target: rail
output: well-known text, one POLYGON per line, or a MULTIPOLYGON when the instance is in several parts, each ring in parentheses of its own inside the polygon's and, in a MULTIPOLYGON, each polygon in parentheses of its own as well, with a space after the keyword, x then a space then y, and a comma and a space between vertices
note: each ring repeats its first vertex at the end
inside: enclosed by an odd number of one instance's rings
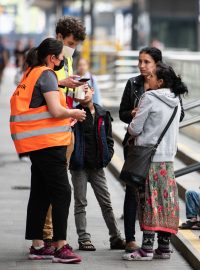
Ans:
POLYGON ((191 125, 196 123, 200 122, 200 116, 196 116, 194 117, 193 117, 190 119, 184 121, 180 123, 179 127, 180 129, 191 125))
POLYGON ((184 105, 184 111, 186 111, 190 109, 192 109, 196 107, 200 106, 200 99, 197 100, 193 101, 192 101, 185 104, 184 105))
POLYGON ((193 172, 198 171, 200 170, 200 162, 199 162, 192 164, 185 167, 181 169, 175 171, 175 176, 176 178, 182 176, 193 172))

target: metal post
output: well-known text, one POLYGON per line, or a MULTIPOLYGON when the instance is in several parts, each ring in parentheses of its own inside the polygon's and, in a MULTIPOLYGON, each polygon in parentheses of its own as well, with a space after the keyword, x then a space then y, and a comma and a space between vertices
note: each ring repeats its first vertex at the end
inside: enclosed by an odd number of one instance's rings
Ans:
POLYGON ((138 31, 137 27, 138 21, 138 2, 137 0, 133 0, 132 7, 132 32, 131 45, 131 49, 133 50, 137 50, 138 48, 138 31))
POLYGON ((63 0, 57 0, 56 2, 55 0, 56 8, 56 17, 58 20, 61 16, 62 18, 63 12, 63 0))
POLYGON ((198 0, 198 13, 197 28, 197 33, 198 31, 197 38, 198 36, 197 45, 197 50, 200 51, 200 0, 198 0))
POLYGON ((81 0, 81 18, 82 22, 84 22, 85 16, 85 0, 81 0))
POLYGON ((90 41, 90 51, 91 69, 93 65, 93 49, 94 33, 95 26, 94 15, 94 0, 90 0, 90 8, 89 12, 91 20, 91 26, 90 41))

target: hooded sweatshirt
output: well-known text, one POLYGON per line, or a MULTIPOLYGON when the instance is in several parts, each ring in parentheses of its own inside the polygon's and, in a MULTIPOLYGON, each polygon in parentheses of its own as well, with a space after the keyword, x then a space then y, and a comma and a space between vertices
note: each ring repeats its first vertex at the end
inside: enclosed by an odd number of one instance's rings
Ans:
POLYGON ((138 110, 135 117, 133 119, 128 128, 128 132, 135 137, 135 145, 140 145, 144 146, 153 145, 157 143, 157 141, 168 122, 175 108, 178 104, 178 109, 174 119, 161 141, 159 145, 153 158, 153 162, 167 162, 173 161, 177 150, 177 140, 179 128, 179 123, 181 111, 180 102, 179 98, 174 95, 168 88, 161 88, 163 89, 153 90, 149 91, 143 94, 140 100, 138 110))

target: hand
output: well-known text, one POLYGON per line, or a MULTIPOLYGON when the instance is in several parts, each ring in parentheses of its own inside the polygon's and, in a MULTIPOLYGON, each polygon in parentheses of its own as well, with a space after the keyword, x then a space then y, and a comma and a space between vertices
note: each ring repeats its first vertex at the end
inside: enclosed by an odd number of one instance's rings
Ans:
POLYGON ((83 110, 77 109, 73 109, 71 110, 72 112, 72 116, 71 114, 72 118, 73 118, 81 122, 85 120, 86 116, 86 112, 82 109, 83 110))
POLYGON ((71 76, 70 76, 63 80, 59 81, 59 85, 62 85, 69 88, 75 88, 84 84, 84 82, 80 82, 74 79, 79 78, 79 76, 77 75, 73 75, 71 76))
POLYGON ((77 120, 73 118, 71 118, 70 126, 73 127, 77 122, 77 120))
POLYGON ((138 107, 134 108, 131 112, 131 116, 134 117, 135 117, 137 110, 138 112, 138 107))

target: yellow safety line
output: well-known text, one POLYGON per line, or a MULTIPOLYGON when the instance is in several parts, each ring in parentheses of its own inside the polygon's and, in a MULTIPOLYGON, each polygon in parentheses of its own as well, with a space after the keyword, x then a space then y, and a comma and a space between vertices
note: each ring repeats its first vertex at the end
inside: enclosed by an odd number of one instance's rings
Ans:
POLYGON ((179 230, 179 234, 181 234, 184 238, 188 240, 193 247, 194 248, 199 252, 200 252, 200 239, 190 230, 179 230))
POLYGON ((112 159, 112 163, 113 161, 116 165, 117 163, 117 168, 120 170, 121 169, 123 165, 123 161, 118 155, 114 154, 112 159))
MULTIPOLYGON (((197 235, 193 233, 192 230, 183 230, 179 229, 178 232, 181 235, 190 242, 190 243, 193 247, 194 248, 199 252, 200 252, 200 241, 199 237, 195 236, 197 235)), ((182 224, 182 222, 180 219, 179 224, 182 224)))

